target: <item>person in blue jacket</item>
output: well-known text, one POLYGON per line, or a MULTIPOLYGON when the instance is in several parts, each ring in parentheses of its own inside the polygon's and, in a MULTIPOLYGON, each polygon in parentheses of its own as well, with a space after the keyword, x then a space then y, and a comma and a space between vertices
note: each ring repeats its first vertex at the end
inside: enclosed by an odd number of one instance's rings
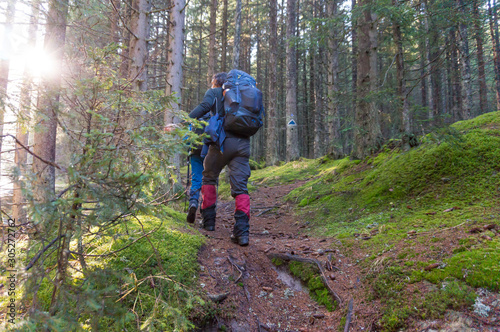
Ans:
MULTIPOLYGON (((223 102, 223 95, 222 86, 226 80, 227 74, 224 72, 213 75, 211 88, 207 90, 201 103, 189 113, 188 117, 206 121, 224 107, 223 102)), ((187 222, 194 223, 199 203, 200 192, 202 185, 202 173, 204 169, 203 163, 205 158, 201 156, 202 145, 191 148, 190 156, 190 162, 192 170, 189 205, 187 217, 187 222)), ((199 134, 203 134, 203 129, 194 130, 199 134)))

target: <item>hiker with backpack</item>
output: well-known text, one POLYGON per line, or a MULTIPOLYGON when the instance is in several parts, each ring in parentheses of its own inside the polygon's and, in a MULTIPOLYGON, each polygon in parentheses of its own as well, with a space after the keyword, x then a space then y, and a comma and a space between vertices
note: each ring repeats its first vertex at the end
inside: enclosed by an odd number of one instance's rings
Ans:
MULTIPOLYGON (((248 74, 242 71, 233 69, 228 73, 226 81, 223 86, 224 92, 224 107, 210 119, 205 131, 210 137, 204 149, 208 150, 205 157, 201 192, 202 196, 202 204, 201 211, 203 219, 203 229, 210 231, 215 231, 217 191, 216 187, 219 175, 223 168, 227 165, 232 197, 235 197, 235 210, 234 215, 235 223, 231 237, 232 242, 246 247, 249 243, 250 198, 248 193, 247 184, 251 172, 249 163, 250 153, 250 137, 257 132, 262 125, 262 118, 264 111, 262 100, 262 93, 257 89, 255 80, 248 74)), ((202 113, 196 113, 198 117, 202 113)))
MULTIPOLYGON (((189 117, 209 122, 210 116, 217 114, 223 106, 223 95, 222 86, 226 79, 227 75, 225 72, 212 75, 212 84, 211 88, 207 90, 201 103, 189 113, 189 117)), ((191 182, 188 212, 186 220, 190 223, 194 223, 196 216, 196 212, 198 208, 200 192, 202 185, 202 173, 204 169, 203 164, 204 160, 204 156, 202 157, 202 144, 191 148, 189 157, 192 170, 191 178, 191 182)), ((203 134, 205 127, 194 130, 197 134, 203 134)))

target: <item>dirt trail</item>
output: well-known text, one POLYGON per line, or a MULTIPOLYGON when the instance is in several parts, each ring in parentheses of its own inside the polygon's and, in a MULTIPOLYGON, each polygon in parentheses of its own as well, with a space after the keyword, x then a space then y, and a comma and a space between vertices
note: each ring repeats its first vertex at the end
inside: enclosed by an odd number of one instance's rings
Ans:
MULTIPOLYGON (((230 331, 333 331, 344 330, 344 326, 340 327, 341 317, 346 316, 349 301, 353 298, 353 309, 350 331, 368 331, 377 313, 371 302, 369 310, 362 301, 364 291, 359 280, 359 272, 355 264, 349 261, 338 249, 338 242, 334 239, 326 239, 309 237, 302 232, 307 225, 307 220, 299 219, 293 215, 292 204, 283 202, 283 197, 300 183, 296 184, 273 187, 263 187, 251 195, 251 213, 250 246, 241 247, 231 242, 230 237, 233 225, 234 200, 218 203, 217 213, 216 230, 212 232, 201 230, 208 238, 207 245, 202 248, 199 257, 201 267, 200 282, 204 290, 217 301, 217 321, 211 329, 217 331, 216 326, 224 326, 230 331), (328 262, 335 266, 331 271, 325 268, 324 276, 328 280, 329 286, 342 300, 340 307, 332 313, 309 297, 308 290, 286 273, 276 268, 268 256, 272 254, 288 254, 315 259, 324 267, 329 267, 328 262)), ((202 331, 211 331, 206 328, 202 331)))

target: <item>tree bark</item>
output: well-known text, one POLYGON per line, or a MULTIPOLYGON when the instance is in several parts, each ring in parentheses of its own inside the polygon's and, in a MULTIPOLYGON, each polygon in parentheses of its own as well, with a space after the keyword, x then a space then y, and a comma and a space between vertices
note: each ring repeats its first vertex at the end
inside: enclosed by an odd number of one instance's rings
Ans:
POLYGON ((332 33, 329 39, 329 45, 330 53, 329 60, 328 83, 328 133, 330 142, 329 147, 329 153, 333 154, 334 157, 339 157, 342 155, 340 137, 340 121, 338 103, 336 100, 339 89, 338 75, 339 67, 339 40, 338 35, 342 34, 338 27, 338 0, 330 0, 328 4, 328 16, 333 25, 332 29, 332 33))
POLYGON ((486 81, 485 66, 483 46, 483 40, 482 35, 483 33, 482 20, 479 13, 479 7, 478 0, 473 0, 474 31, 474 36, 476 41, 477 53, 478 72, 479 94, 479 114, 482 114, 486 112, 488 103, 487 98, 487 90, 486 81))
POLYGON ((428 25, 427 23, 428 19, 425 17, 427 9, 425 0, 420 3, 420 12, 423 17, 419 25, 419 29, 423 31, 422 36, 419 42, 420 60, 420 86, 421 106, 424 108, 428 106, 427 89, 427 84, 428 79, 427 74, 427 65, 428 65, 426 56, 427 38, 428 25))
POLYGON ((357 103, 355 119, 356 126, 355 137, 355 145, 354 156, 359 159, 362 159, 374 152, 380 147, 381 141, 381 132, 378 113, 373 96, 376 92, 377 82, 377 32, 376 15, 372 12, 370 8, 373 4, 372 0, 364 0, 359 2, 361 6, 366 6, 360 19, 359 25, 358 52, 358 62, 357 103))
POLYGON ((353 104, 352 108, 355 109, 356 107, 356 101, 357 81, 357 77, 358 45, 358 21, 356 17, 354 17, 354 11, 357 6, 356 0, 352 0, 351 8, 352 14, 352 22, 351 20, 352 28, 351 36, 352 38, 351 45, 352 53, 351 51, 352 61, 352 86, 353 100, 353 104))
POLYGON ((277 47, 276 49, 277 41, 277 0, 269 0, 270 12, 270 24, 269 49, 268 47, 269 55, 269 73, 268 77, 269 81, 268 86, 269 91, 268 92, 267 129, 267 138, 266 165, 275 165, 278 160, 278 152, 277 148, 278 144, 277 119, 276 116, 277 112, 276 108, 277 94, 277 47))
MULTIPOLYGON (((181 109, 182 101, 183 64, 184 36, 185 14, 185 8, 186 4, 185 0, 174 0, 170 15, 170 24, 171 24, 169 37, 168 68, 166 82, 166 95, 175 97, 177 99, 167 107, 164 114, 164 121, 165 125, 180 123, 178 113, 181 109)), ((180 179, 180 154, 176 153, 171 159, 172 164, 174 165, 177 178, 180 179)))
POLYGON ((297 126, 297 86, 296 49, 295 43, 296 29, 296 19, 295 15, 296 11, 296 0, 287 0, 287 27, 286 60, 287 73, 286 94, 286 114, 287 124, 286 128, 287 134, 287 161, 297 160, 299 157, 299 150, 297 126))
MULTIPOLYGON (((399 100, 398 107, 401 114, 401 122, 400 131, 402 139, 403 149, 407 152, 410 148, 409 139, 411 130, 410 121, 410 115, 406 87, 406 81, 404 75, 404 57, 403 44, 400 24, 396 18, 393 22, 393 36, 397 51, 396 55, 396 59, 398 94, 399 100)), ((397 0, 393 0, 394 7, 398 7, 399 5, 397 0)))
POLYGON ((221 55, 221 71, 226 72, 227 70, 227 41, 228 19, 228 0, 224 0, 224 6, 222 24, 222 38, 221 42, 222 46, 221 55))
POLYGON ((496 98, 497 110, 500 110, 500 44, 498 26, 498 22, 497 18, 495 2, 493 2, 493 10, 492 8, 490 0, 488 0, 488 6, 489 20, 490 32, 492 40, 493 52, 494 57, 493 61, 495 76, 496 98))
POLYGON ((233 59, 232 66, 233 64, 233 69, 239 69, 240 65, 240 50, 241 30, 241 18, 242 4, 242 0, 236 0, 235 24, 234 46, 233 51, 233 59))
POLYGON ((130 37, 129 46, 129 53, 131 60, 129 67, 129 79, 132 83, 132 86, 135 91, 147 91, 147 58, 148 54, 147 45, 147 40, 149 32, 149 15, 150 5, 148 0, 133 0, 132 2, 131 21, 130 28, 133 33, 130 37))
POLYGON ((468 29, 464 21, 467 16, 465 9, 465 5, 463 0, 458 0, 457 4, 460 9, 462 16, 461 20, 459 24, 460 37, 460 41, 461 53, 460 51, 462 70, 462 81, 461 79, 463 107, 460 109, 461 113, 461 119, 466 120, 471 118, 472 97, 471 74, 469 52, 468 29))
POLYGON ((452 28, 450 31, 449 43, 450 53, 450 64, 451 94, 451 110, 452 122, 460 120, 462 105, 461 84, 460 75, 460 71, 458 59, 457 36, 456 28, 452 28))
MULTIPOLYGON (((26 222, 26 212, 24 207, 25 203, 21 185, 26 173, 27 156, 27 152, 19 143, 27 147, 29 143, 28 123, 31 116, 31 111, 33 80, 29 68, 24 68, 23 81, 20 93, 20 110, 17 120, 16 137, 19 142, 16 145, 14 160, 16 166, 19 172, 19 180, 14 180, 13 193, 13 204, 12 213, 14 220, 21 224, 26 222)), ((38 26, 38 20, 40 8, 40 2, 36 0, 31 3, 31 14, 28 32, 28 44, 31 48, 36 46, 36 34, 38 26)))
MULTIPOLYGON (((7 92, 9 77, 10 61, 10 57, 0 59, 0 152, 2 152, 3 141, 4 121, 4 117, 6 112, 7 98, 8 95, 7 92)), ((4 33, 5 41, 1 44, 4 45, 11 49, 11 47, 9 38, 11 37, 13 28, 12 26, 14 21, 16 0, 8 0, 5 14, 5 20, 4 33)), ((0 176, 2 176, 1 171, 1 157, 0 160, 0 176)), ((2 201, 0 197, 0 209, 2 205, 2 201)))
POLYGON ((441 108, 441 70, 440 68, 441 64, 439 60, 440 53, 439 44, 439 31, 437 31, 436 23, 433 15, 433 5, 435 0, 428 1, 424 0, 427 12, 426 18, 429 38, 427 49, 428 50, 427 57, 427 62, 429 67, 430 83, 428 86, 429 108, 429 119, 433 124, 437 124, 441 122, 440 112, 441 108))
POLYGON ((308 126, 308 142, 309 158, 315 158, 315 134, 320 128, 316 127, 316 117, 315 115, 317 107, 316 85, 316 81, 315 77, 316 73, 315 61, 316 45, 311 43, 309 47, 309 56, 308 60, 309 64, 309 89, 308 93, 309 97, 308 104, 308 117, 309 121, 308 126))
MULTIPOLYGON (((322 59, 323 53, 323 45, 317 45, 317 50, 314 54, 313 59, 316 70, 313 75, 314 79, 316 80, 315 85, 315 103, 316 107, 314 109, 314 158, 318 158, 324 154, 325 136, 325 116, 324 111, 325 107, 323 91, 323 72, 322 68, 323 63, 322 59)), ((316 19, 321 19, 320 7, 319 0, 313 0, 313 17, 316 19)), ((320 30, 319 24, 315 24, 316 31, 320 30)))
POLYGON ((210 27, 209 46, 208 63, 208 67, 207 80, 208 86, 210 86, 213 74, 215 74, 216 54, 215 44, 216 40, 216 22, 217 4, 217 0, 211 0, 210 7, 210 27))
MULTIPOLYGON (((53 55, 54 60, 57 67, 49 73, 45 73, 41 79, 41 88, 39 92, 37 103, 36 129, 34 136, 34 154, 49 162, 54 163, 56 155, 57 115, 59 108, 59 103, 61 86, 62 68, 65 41, 68 10, 68 0, 51 0, 49 3, 49 8, 46 21, 46 32, 44 42, 45 52, 53 55)), ((55 190, 55 166, 49 165, 37 158, 33 159, 33 170, 35 174, 34 189, 34 197, 37 202, 47 202, 54 196, 55 190)))

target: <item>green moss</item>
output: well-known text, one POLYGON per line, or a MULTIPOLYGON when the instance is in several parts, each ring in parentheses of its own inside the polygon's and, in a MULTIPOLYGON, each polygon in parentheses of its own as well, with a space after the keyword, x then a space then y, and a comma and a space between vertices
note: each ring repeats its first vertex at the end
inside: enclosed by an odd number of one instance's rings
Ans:
POLYGON ((426 273, 423 273, 423 277, 432 282, 437 282, 442 281, 451 276, 458 279, 463 279, 468 284, 473 287, 481 287, 496 291, 500 291, 500 241, 496 240, 470 251, 460 250, 453 256, 445 261, 446 265, 443 269, 436 269, 426 273))
POLYGON ((464 284, 460 282, 455 281, 443 284, 443 286, 440 290, 426 294, 424 302, 422 304, 418 313, 422 319, 434 319, 442 317, 447 309, 458 309, 472 305, 474 303, 476 295, 464 284))
POLYGON ((296 161, 282 164, 281 166, 272 166, 253 171, 250 181, 260 184, 271 185, 291 183, 295 182, 298 180, 303 180, 319 176, 323 176, 330 181, 336 176, 344 170, 346 164, 352 163, 348 159, 336 160, 332 160, 327 157, 323 157, 318 159, 309 159, 301 158, 296 161))
POLYGON ((397 331, 402 328, 406 327, 406 319, 411 315, 412 311, 408 305, 397 305, 399 306, 394 306, 389 309, 382 317, 378 322, 378 324, 382 329, 384 331, 397 331))
POLYGON ((272 258, 272 262, 274 265, 278 267, 283 265, 287 263, 286 262, 280 259, 276 258, 272 258))
POLYGON ((265 167, 265 161, 263 161, 259 162, 252 159, 250 159, 249 162, 251 170, 256 170, 261 169, 265 167))
POLYGON ((345 328, 345 325, 347 320, 346 316, 343 316, 340 321, 339 324, 338 329, 336 329, 340 332, 343 332, 345 328))
POLYGON ((464 283, 456 280, 447 283, 443 283, 439 289, 427 293, 420 297, 420 292, 414 292, 414 294, 410 294, 403 291, 391 295, 387 294, 382 299, 382 303, 386 304, 383 315, 378 322, 381 331, 397 331, 405 328, 407 324, 407 320, 411 317, 415 319, 436 319, 442 317, 446 310, 451 309, 457 310, 468 307, 474 303, 476 294, 464 283), (412 303, 409 306, 408 302, 412 303))

